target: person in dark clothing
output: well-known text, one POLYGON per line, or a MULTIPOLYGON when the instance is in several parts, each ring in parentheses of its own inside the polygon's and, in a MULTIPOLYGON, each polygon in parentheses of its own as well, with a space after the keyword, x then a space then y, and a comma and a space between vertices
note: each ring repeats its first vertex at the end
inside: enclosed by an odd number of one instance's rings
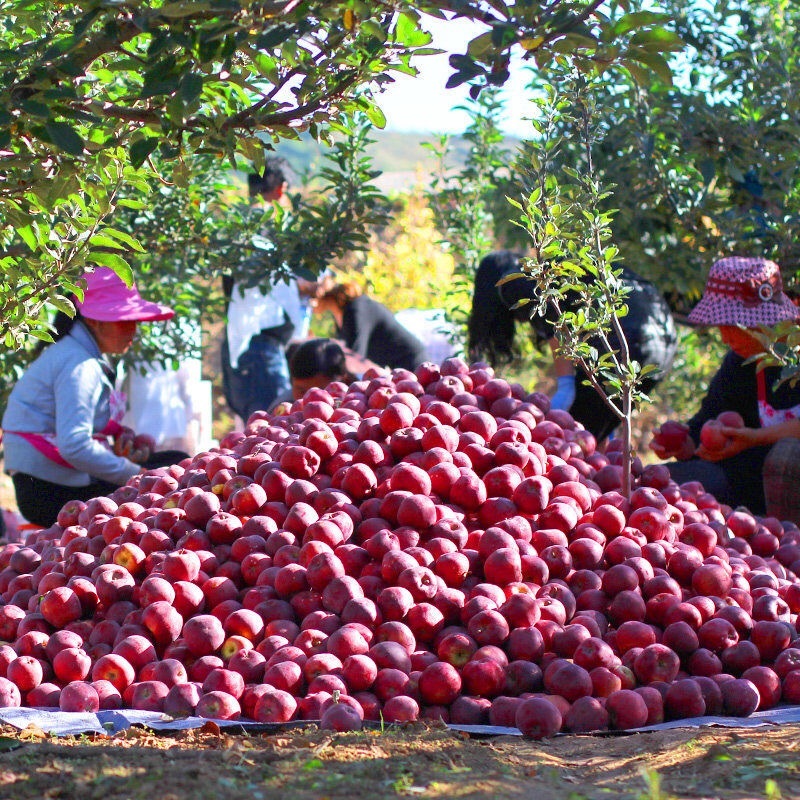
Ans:
POLYGON ((291 383, 291 389, 277 398, 269 410, 273 411, 283 404, 290 404, 295 400, 302 398, 306 391, 314 387, 323 388, 335 381, 350 383, 356 378, 350 373, 347 366, 347 357, 344 350, 338 342, 327 338, 313 338, 300 342, 290 343, 287 350, 291 383))
POLYGON ((354 284, 335 284, 316 299, 315 310, 318 314, 330 311, 338 328, 337 335, 355 353, 381 366, 413 370, 428 359, 424 344, 397 321, 389 309, 377 301, 362 294, 359 287, 354 284))
POLYGON ((744 505, 754 514, 767 514, 800 523, 800 386, 776 385, 782 368, 768 367, 759 371, 756 363, 745 363, 763 350, 763 345, 747 330, 800 318, 800 312, 783 291, 779 267, 774 262, 761 258, 729 257, 716 262, 711 268, 703 297, 687 318, 695 324, 719 327, 722 340, 730 349, 711 381, 698 411, 688 422, 688 436, 681 447, 671 450, 664 447, 657 433, 650 447, 659 457, 679 459, 666 464, 677 483, 698 481, 721 502, 731 506, 744 505), (744 421, 744 428, 722 427, 727 443, 721 450, 711 451, 699 444, 702 426, 725 411, 737 411, 744 421))
MULTIPOLYGON (((521 254, 505 250, 493 252, 482 259, 476 272, 471 313, 468 324, 468 348, 471 359, 485 359, 494 365, 512 361, 516 322, 527 321, 531 326, 539 344, 548 343, 553 353, 557 389, 551 400, 551 407, 566 410, 602 443, 619 425, 619 419, 608 407, 596 389, 585 382, 586 374, 577 369, 574 363, 557 355, 558 343, 552 318, 532 314, 530 305, 514 308, 522 300, 535 298, 536 286, 530 278, 522 277, 497 285, 504 277, 520 272, 521 254)), ((658 383, 671 366, 677 347, 677 336, 673 320, 666 302, 654 286, 629 269, 623 268, 621 277, 622 283, 631 290, 626 299, 628 314, 619 320, 628 345, 631 359, 643 364, 654 364, 659 370, 642 381, 642 390, 648 392, 658 383)), ((565 310, 575 310, 579 301, 574 294, 565 297, 565 310)))

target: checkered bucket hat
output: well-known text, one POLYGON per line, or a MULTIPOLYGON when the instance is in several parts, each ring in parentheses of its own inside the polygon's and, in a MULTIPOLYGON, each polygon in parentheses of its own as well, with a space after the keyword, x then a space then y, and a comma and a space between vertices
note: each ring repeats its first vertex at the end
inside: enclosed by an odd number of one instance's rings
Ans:
POLYGON ((703 296, 687 318, 694 324, 714 326, 727 325, 751 328, 762 326, 773 326, 782 321, 800 318, 800 311, 783 291, 783 285, 779 267, 772 261, 762 258, 728 257, 715 262, 710 270, 703 296))

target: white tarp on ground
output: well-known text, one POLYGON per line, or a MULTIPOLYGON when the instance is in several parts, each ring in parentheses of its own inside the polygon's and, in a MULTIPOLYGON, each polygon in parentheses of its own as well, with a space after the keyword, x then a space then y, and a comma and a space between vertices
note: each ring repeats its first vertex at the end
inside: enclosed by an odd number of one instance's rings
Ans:
MULTIPOLYGON (((159 713, 131 710, 101 711, 96 713, 81 713, 25 708, 2 708, 0 712, 0 721, 22 730, 31 726, 55 735, 78 735, 91 732, 111 735, 134 725, 142 725, 157 731, 175 731, 202 727, 208 720, 198 717, 175 719, 159 713)), ((711 716, 671 721, 630 731, 610 732, 614 734, 622 734, 680 728, 696 728, 708 726, 739 727, 753 727, 800 722, 800 706, 781 706, 766 711, 758 712, 746 718, 711 716)), ((520 735, 519 729, 514 728, 491 726, 449 725, 451 728, 479 736, 510 735, 520 735)), ((234 727, 258 730, 277 730, 289 726, 294 727, 311 723, 299 722, 280 724, 264 724, 245 720, 229 721, 213 720, 219 727, 234 727)))

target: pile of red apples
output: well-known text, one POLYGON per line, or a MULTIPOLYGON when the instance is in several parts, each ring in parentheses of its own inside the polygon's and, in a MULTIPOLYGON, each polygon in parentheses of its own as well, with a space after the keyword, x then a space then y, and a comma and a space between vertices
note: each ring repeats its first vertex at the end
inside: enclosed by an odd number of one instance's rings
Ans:
POLYGON ((312 390, 280 414, 258 413, 213 449, 172 467, 139 475, 108 497, 66 504, 53 527, 31 533, 23 545, 6 545, 0 557, 0 705, 87 711, 123 708, 274 723, 313 719, 334 730, 356 730, 366 721, 405 722, 421 719, 460 724, 513 726, 536 738, 567 732, 636 728, 667 720, 719 714, 742 716, 783 703, 800 703, 800 642, 798 636, 800 532, 794 525, 722 506, 697 483, 677 486, 664 466, 634 464, 635 485, 629 499, 621 494, 621 453, 597 451, 594 439, 565 412, 550 410, 547 397, 499 379, 488 366, 452 359, 411 372, 371 373, 355 383, 312 390))

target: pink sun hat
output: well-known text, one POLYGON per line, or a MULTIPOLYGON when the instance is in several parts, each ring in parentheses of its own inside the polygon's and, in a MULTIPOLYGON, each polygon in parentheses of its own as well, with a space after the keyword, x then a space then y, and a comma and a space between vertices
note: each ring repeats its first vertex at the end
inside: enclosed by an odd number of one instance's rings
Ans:
POLYGON ((107 322, 120 321, 134 321, 138 322, 157 321, 171 319, 175 313, 171 308, 142 298, 135 286, 128 287, 114 271, 106 267, 100 267, 86 273, 81 278, 87 283, 83 301, 75 300, 75 304, 82 316, 88 319, 107 322))
POLYGON ((800 318, 800 311, 783 291, 783 285, 780 269, 773 261, 762 258, 728 257, 717 261, 711 266, 703 296, 688 316, 688 321, 699 325, 718 326, 741 326, 749 329, 764 326, 771 327, 783 321, 800 318))

